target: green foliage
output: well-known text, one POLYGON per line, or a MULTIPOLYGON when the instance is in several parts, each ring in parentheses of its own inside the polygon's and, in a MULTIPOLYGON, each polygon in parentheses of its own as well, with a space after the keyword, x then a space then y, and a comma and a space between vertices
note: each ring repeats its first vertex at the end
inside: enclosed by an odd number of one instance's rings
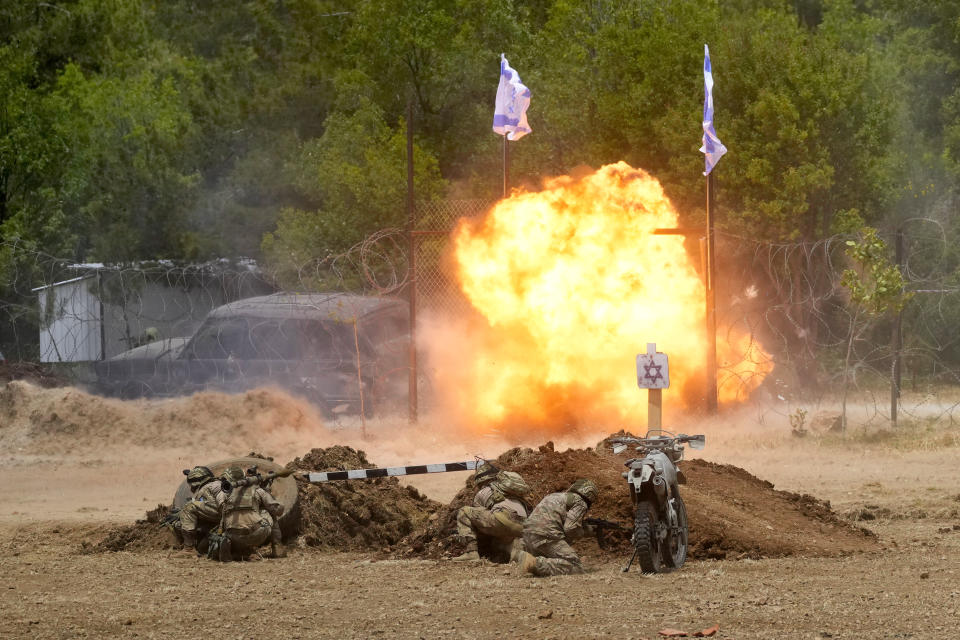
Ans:
MULTIPOLYGON (((265 234, 262 247, 265 258, 281 282, 292 288, 301 288, 307 284, 327 288, 331 283, 304 274, 303 268, 316 260, 328 260, 380 229, 403 226, 406 220, 406 129, 393 129, 385 123, 381 109, 363 95, 364 77, 357 72, 342 75, 339 82, 350 86, 327 119, 323 137, 303 143, 296 161, 295 183, 304 200, 317 204, 313 209, 284 208, 280 213, 276 231, 265 234)), ((436 160, 421 148, 414 145, 415 189, 419 199, 427 201, 440 196, 443 186, 436 160)))
POLYGON ((543 177, 621 160, 645 168, 660 179, 688 225, 703 217, 701 131, 703 43, 710 43, 715 77, 716 129, 730 151, 716 168, 719 225, 751 237, 778 240, 822 238, 845 226, 845 211, 871 212, 865 222, 877 228, 944 206, 960 182, 960 4, 911 0, 807 0, 787 3, 775 0, 628 2, 442 0, 408 3, 395 0, 241 0, 225 3, 184 0, 60 0, 41 3, 5 3, 0 15, 0 238, 81 261, 249 255, 287 263, 339 254, 373 230, 403 222, 406 105, 414 105, 419 197, 440 197, 454 188, 459 196, 490 197, 500 194, 500 139, 490 131, 500 52, 506 53, 534 94, 529 117, 534 133, 512 147, 512 182, 534 188, 543 177))
POLYGON ((876 229, 869 227, 864 227, 858 240, 846 240, 846 252, 857 268, 844 270, 841 282, 849 291, 852 301, 872 316, 901 310, 912 296, 911 292, 905 291, 905 280, 898 267, 890 262, 885 242, 878 237, 876 229))

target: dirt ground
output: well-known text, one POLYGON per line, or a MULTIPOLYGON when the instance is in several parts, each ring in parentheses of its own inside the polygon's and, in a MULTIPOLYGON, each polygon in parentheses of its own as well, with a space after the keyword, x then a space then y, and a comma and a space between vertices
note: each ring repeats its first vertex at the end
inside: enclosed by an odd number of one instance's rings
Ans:
MULTIPOLYGON (((452 434, 429 420, 412 431, 399 419, 327 426, 307 408, 280 393, 265 391, 233 397, 210 394, 161 402, 102 401, 71 389, 43 389, 15 381, 0 389, 0 467, 4 480, 0 520, 0 638, 207 637, 242 638, 655 638, 668 627, 692 633, 718 625, 718 638, 948 638, 960 633, 960 428, 930 423, 911 426, 910 437, 876 428, 840 435, 815 433, 796 439, 785 421, 758 424, 746 410, 709 420, 690 418, 676 430, 707 434, 707 445, 687 467, 701 476, 688 494, 691 525, 726 532, 748 507, 708 492, 728 485, 708 481, 719 465, 731 465, 744 483, 769 481, 778 490, 829 501, 829 513, 845 523, 800 536, 784 558, 759 552, 691 560, 678 572, 653 576, 619 572, 625 557, 587 553, 588 574, 543 579, 517 575, 511 567, 487 562, 463 565, 439 558, 397 558, 380 551, 338 552, 296 543, 287 559, 225 564, 172 555, 166 548, 93 554, 83 549, 172 497, 185 466, 260 450, 284 464, 318 447, 345 445, 364 450, 369 462, 387 466, 499 456, 515 445, 535 447, 540 443, 508 443, 486 436, 452 434), (874 551, 825 554, 821 547, 804 550, 803 539, 828 539, 848 527, 866 527, 877 536, 874 551), (730 508, 708 512, 706 507, 720 503, 730 508)), ((455 500, 469 473, 411 477, 405 481, 441 504, 455 500)), ((618 424, 556 439, 556 450, 591 448, 618 424)), ((770 535, 795 532, 798 522, 785 524, 769 510, 770 535)))

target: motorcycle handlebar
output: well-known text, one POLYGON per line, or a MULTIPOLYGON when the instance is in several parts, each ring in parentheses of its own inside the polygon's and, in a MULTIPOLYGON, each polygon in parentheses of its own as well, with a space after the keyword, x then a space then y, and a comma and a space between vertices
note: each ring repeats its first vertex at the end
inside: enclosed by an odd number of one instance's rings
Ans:
POLYGON ((642 446, 655 448, 667 446, 677 443, 690 443, 693 448, 702 448, 703 443, 705 443, 705 435, 692 435, 680 434, 676 436, 657 438, 641 438, 625 437, 612 439, 609 441, 612 445, 621 444, 625 445, 630 444, 638 444, 642 446), (695 444, 700 444, 702 447, 695 447, 695 444))

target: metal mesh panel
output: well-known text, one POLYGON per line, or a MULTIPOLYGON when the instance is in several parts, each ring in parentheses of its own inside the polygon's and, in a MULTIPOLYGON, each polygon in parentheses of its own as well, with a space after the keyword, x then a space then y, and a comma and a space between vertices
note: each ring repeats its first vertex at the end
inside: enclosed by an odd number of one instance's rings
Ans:
POLYGON ((458 316, 469 312, 471 306, 457 286, 452 264, 448 255, 451 233, 459 219, 481 216, 493 206, 496 201, 475 199, 471 200, 446 200, 421 203, 417 206, 417 230, 415 234, 416 260, 417 311, 458 316))

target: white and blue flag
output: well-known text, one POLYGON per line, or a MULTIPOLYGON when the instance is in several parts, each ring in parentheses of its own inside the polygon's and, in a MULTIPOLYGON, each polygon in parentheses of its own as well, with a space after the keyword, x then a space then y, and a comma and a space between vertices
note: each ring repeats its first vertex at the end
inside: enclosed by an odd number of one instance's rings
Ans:
POLYGON ((506 135, 508 140, 514 141, 531 132, 526 116, 526 112, 530 102, 531 95, 530 91, 521 81, 516 71, 510 67, 505 56, 501 53, 501 70, 496 102, 493 124, 493 131, 501 135, 506 135))
POLYGON ((705 154, 705 170, 703 175, 708 175, 722 156, 726 153, 727 149, 718 138, 713 124, 714 106, 712 93, 714 85, 708 47, 705 43, 704 77, 705 85, 705 96, 702 126, 703 130, 702 147, 698 150, 705 154))

